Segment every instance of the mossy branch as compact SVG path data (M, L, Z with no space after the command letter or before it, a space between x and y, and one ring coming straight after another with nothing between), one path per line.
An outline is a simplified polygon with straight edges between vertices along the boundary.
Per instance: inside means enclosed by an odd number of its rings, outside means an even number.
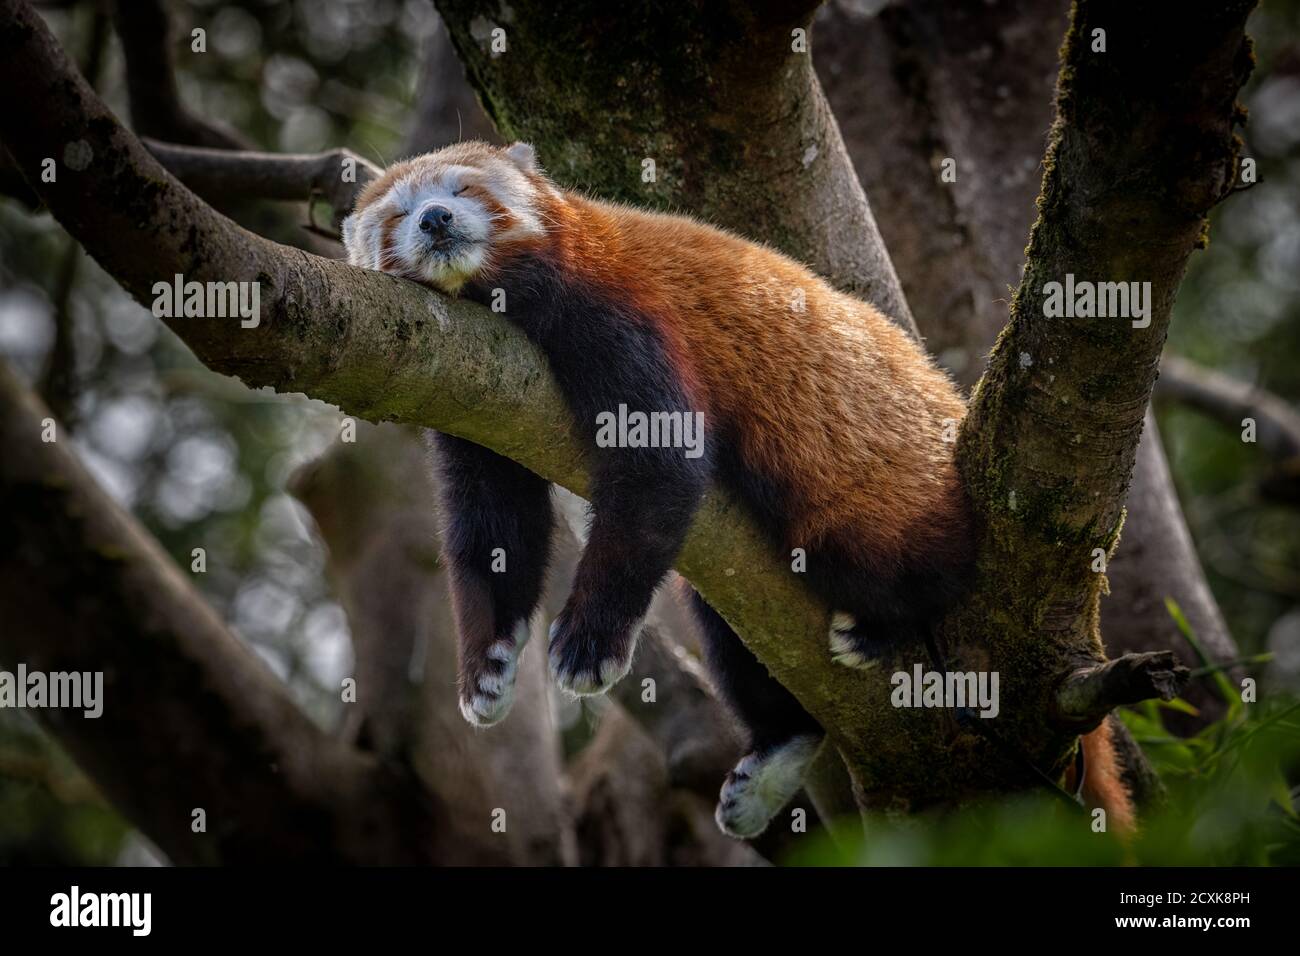
M1056 716L1062 727L1076 733L1086 732L1099 724L1109 712L1118 707L1156 698L1167 701L1173 699L1190 678L1190 669L1179 663L1173 652L1168 650L1124 655L1108 662L1075 671L1062 684L1056 695Z

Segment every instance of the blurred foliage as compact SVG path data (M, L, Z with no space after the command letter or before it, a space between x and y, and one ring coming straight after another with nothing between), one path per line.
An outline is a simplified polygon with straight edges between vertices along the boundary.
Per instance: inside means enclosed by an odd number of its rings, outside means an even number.
M1300 789L1290 783L1300 778L1300 700L1283 694L1243 704L1242 693L1216 668L1206 673L1228 705L1226 716L1190 738L1180 738L1164 727L1165 714L1195 710L1181 697L1167 703L1151 701L1119 713L1168 789L1166 804L1143 818L1138 836L1128 848L1112 834L1094 832L1091 816L1043 791L1004 801L984 803L955 812L896 820L883 816L869 821L863 840L837 846L821 831L784 861L792 865L978 866L1109 865L1189 866L1300 865L1300 815L1295 812Z
M1202 364L1268 390L1294 404L1300 401L1300 204L1300 1L1265 0L1249 22L1257 58L1257 67L1241 98L1251 111L1241 154L1256 161L1257 182L1232 196L1213 214L1208 249L1195 255L1179 291L1170 336L1170 349ZM1213 589L1243 656L1271 649L1277 658L1269 678L1273 684L1300 691L1300 509L1264 499L1258 489L1274 464L1257 446L1241 441L1241 427L1228 427L1193 411L1161 404L1159 419L1182 504Z
M58 748L49 745L44 737L36 733L22 712L0 710L0 863L14 865L100 865L114 862L125 842L130 828L99 798L87 780Z
M111 493L141 519L188 575L195 546L207 551L207 573L191 577L220 613L286 681L306 709L327 726L339 718L338 681L351 667L347 624L323 577L323 554L301 509L284 491L287 475L337 438L339 414L318 403L254 393L203 371L184 346L84 256L52 220L0 201L0 350L59 406L84 460ZM1262 501L1256 490L1270 464L1234 430L1180 409L1164 409L1160 417L1185 510L1242 654L1274 651L1259 704L1241 707L1191 741L1175 740L1162 728L1160 707L1138 708L1125 716L1170 784L1170 810L1153 821L1133 851L1140 862L1297 862L1296 825L1279 767L1296 779L1296 715L1286 701L1300 686L1300 514ZM436 23L430 0L172 0L178 80L184 100L196 114L232 126L269 151L310 151L343 145L383 164L395 158L416 88L420 49ZM1257 159L1260 182L1216 211L1210 251L1195 256L1176 308L1171 348L1294 401L1300 396L1300 161L1300 0L1267 0L1252 22L1260 64L1244 96L1253 111L1244 154ZM101 863L146 858L131 830L24 714L0 710L0 863ZM1052 799L1032 796L935 820L874 824L868 844L839 852L810 837L795 863L1117 863L1124 850ZM69 50L85 61L94 5L86 1L45 14ZM128 116L120 52L110 30L98 89L119 115ZM292 242L296 212L285 210L272 232ZM570 743L590 734L577 711L566 718ZM200 27L207 33L207 53L191 53L190 32ZM264 211L254 227L269 230Z

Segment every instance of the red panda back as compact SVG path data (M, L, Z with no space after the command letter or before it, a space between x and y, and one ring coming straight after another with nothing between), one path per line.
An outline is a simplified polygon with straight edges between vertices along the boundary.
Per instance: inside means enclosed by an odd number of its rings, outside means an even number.
M728 428L747 467L789 487L788 545L813 548L827 546L864 555L891 571L906 554L965 551L968 519L953 456L956 427L966 409L955 387L918 344L870 304L839 292L801 265L771 249L692 220L565 196L574 221L563 230L600 238L601 256L574 251L570 261L591 279L630 299L657 323L705 414Z

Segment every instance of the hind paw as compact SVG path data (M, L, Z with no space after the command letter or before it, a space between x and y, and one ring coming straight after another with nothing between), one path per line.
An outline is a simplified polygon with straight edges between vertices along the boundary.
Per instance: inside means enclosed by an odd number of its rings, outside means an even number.
M820 736L801 736L792 739L762 754L751 753L744 757L728 775L721 789L715 820L724 833L735 838L743 839L755 837L764 831L772 819L800 789L808 768L821 742Z

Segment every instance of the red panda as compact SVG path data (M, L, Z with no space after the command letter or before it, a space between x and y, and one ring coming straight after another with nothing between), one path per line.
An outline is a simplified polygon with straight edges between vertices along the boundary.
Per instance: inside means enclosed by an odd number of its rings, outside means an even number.
M599 202L559 188L540 170L532 147L519 143L503 149L469 141L399 163L365 188L343 230L351 263L392 273L484 304L504 298L505 312L542 349L574 415L592 470L591 526L569 599L550 629L549 661L558 686L574 695L601 694L629 670L638 632L654 593L671 567L706 488L714 479L735 488L782 549L803 548L808 584L834 609L827 651L846 667L870 667L893 642L919 638L959 593L972 563L971 517L954 461L952 435L966 408L954 385L914 341L872 306L839 291L777 251L687 218ZM446 525L444 544L460 641L460 708L469 722L485 726L503 719L512 702L515 671L541 593L553 519L547 482L508 459L454 436L434 435ZM692 591L707 662L720 692L749 732L749 752L724 782L716 817L723 830L739 838L757 835L798 789L822 737L821 728L749 652L719 615ZM647 440L600 441L597 426L617 413L666 424L702 420L704 440L692 450ZM492 572L496 549L505 549L508 571Z

